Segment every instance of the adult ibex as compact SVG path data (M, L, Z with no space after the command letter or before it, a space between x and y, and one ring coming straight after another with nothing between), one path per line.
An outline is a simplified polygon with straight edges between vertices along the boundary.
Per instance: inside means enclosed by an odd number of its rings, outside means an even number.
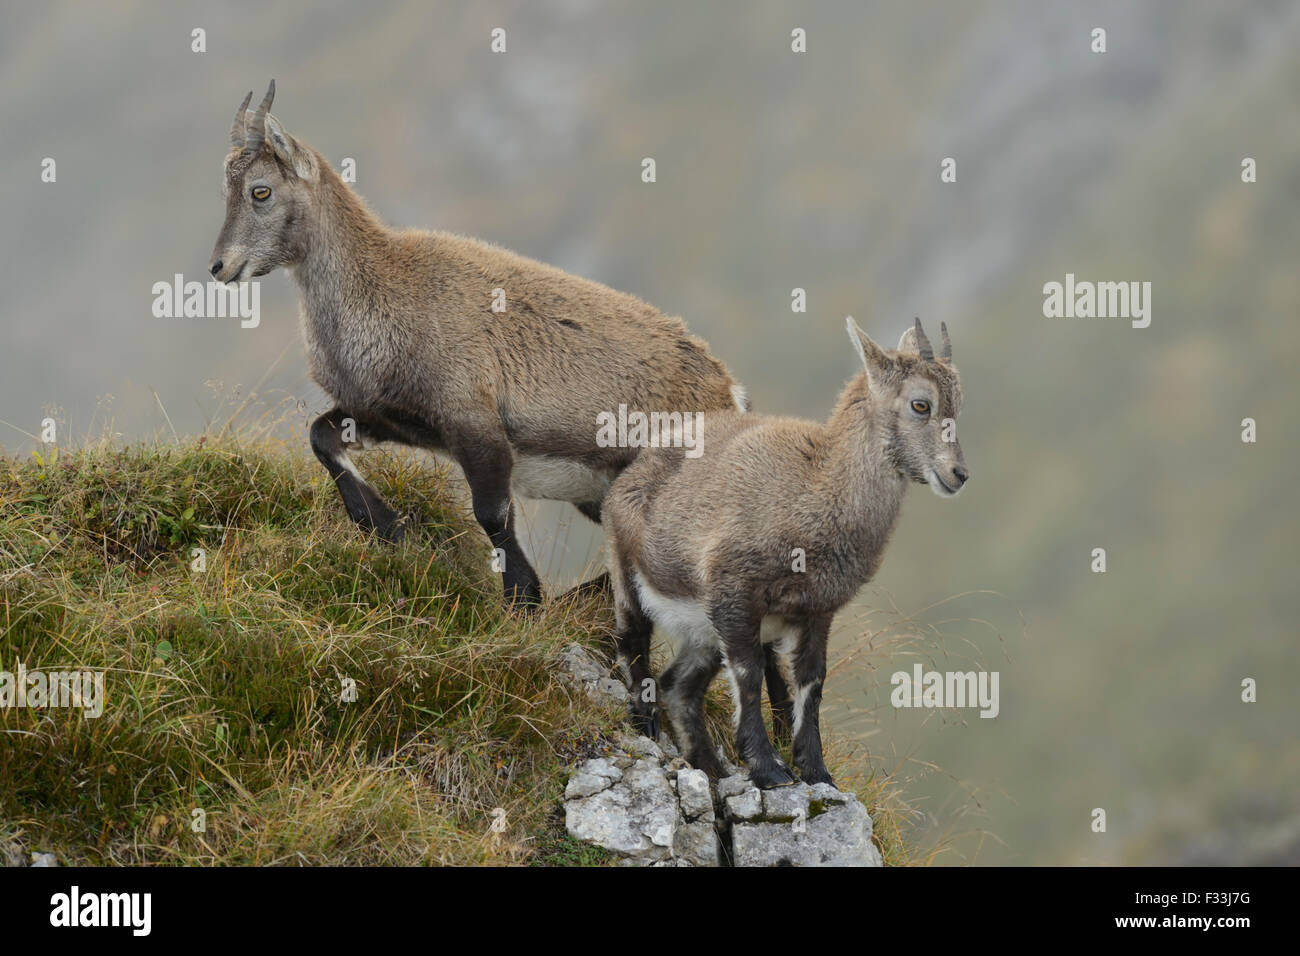
M517 542L511 489L526 497L571 501L585 516L599 522L602 499L612 481L640 449L597 444L597 415L626 407L684 414L745 407L744 393L726 369L682 323L634 297L476 240L443 233L386 228L316 150L288 134L269 112L276 88L273 80L262 103L249 115L250 92L235 115L225 170L226 218L215 245L209 271L223 283L264 275L279 266L291 267L302 300L302 326L312 376L337 404L311 426L312 449L336 482L350 517L391 540L403 536L404 522L361 477L347 451L368 441L393 441L446 453L464 469L476 518L503 558L506 600L516 604L540 601L540 583Z
M617 479L605 501L619 660L632 691L634 721L643 732L657 737L660 694L688 761L716 778L721 763L704 727L704 691L725 664L736 704L736 746L755 785L771 788L794 780L769 739L760 709L765 674L778 734L792 736L794 763L805 782L831 782L823 757L818 719L832 618L876 572L899 514L908 481L925 483L942 496L956 495L969 477L953 423L963 400L945 325L942 353L936 358L919 322L905 333L896 352L883 351L849 318L847 329L865 369L848 383L826 425L785 418L721 413L709 416L705 454L693 459L676 450L647 451ZM679 652L659 682L659 695L648 693L651 626L656 624L679 640Z

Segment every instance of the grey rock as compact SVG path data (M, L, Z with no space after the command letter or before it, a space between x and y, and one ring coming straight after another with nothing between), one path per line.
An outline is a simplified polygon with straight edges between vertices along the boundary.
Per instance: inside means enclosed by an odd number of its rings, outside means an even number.
M800 783L795 785L770 789L762 791L763 819L772 822L791 822L801 819L806 821L809 815L810 787L806 784Z
M658 745L647 737L635 735L631 733L623 733L617 739L618 746L627 753L639 757L653 757L662 762L665 754Z
M830 806L835 806L858 800L856 795L851 793L843 793L830 784L820 783L811 787L809 798L814 807L813 812L819 812L815 805Z
M603 703L627 703L629 698L627 690L623 683L610 677L606 666L589 651L577 643L566 645L559 656L564 673L570 678L570 682L579 686L593 699Z
M719 797L724 799L731 796L736 796L753 787L746 774L732 774L718 781L717 788Z
M58 863L54 853L49 853L33 852L31 855L31 867L58 867Z
M571 837L597 845L622 858L619 863L630 866L718 866L727 851L736 866L883 866L882 857L872 841L872 820L855 794L843 792L826 783L813 786L803 783L761 791L740 770L719 781L716 788L723 820L718 821L714 793L707 775L674 755L665 735L657 742L629 732L620 735L611 754L583 761L570 777L565 790L565 822Z
M598 845L613 853L649 862L670 857L673 851L676 831L681 822L679 805L663 769L654 758L642 758L624 771L617 783L589 795L566 800L565 809L566 828L574 838Z
M755 787L751 787L737 796L729 796L724 801L727 819L733 821L745 821L759 819L763 812L761 792Z
M607 789L622 777L622 771L614 765L610 758L601 758L587 759L570 778L566 786L565 800L587 797Z
M753 822L737 818L731 826L733 863L737 866L883 866L881 855L872 842L872 821L865 807L852 794L818 792L816 801L824 808L801 820L796 816L793 821L763 819ZM782 816L791 809L798 810L802 803L812 796L813 788L802 785L764 792L762 801ZM797 791L794 795L778 795L783 791Z
M679 825L675 833L673 852L678 865L688 864L694 866L719 866L718 838L712 820L701 819Z
M589 692L598 699L607 699L613 702L626 704L629 699L628 691L623 683L609 676L603 676Z
M714 815L714 808L707 775L703 771L696 769L684 769L677 772L677 791L682 813L686 820L691 821L699 819L707 820L711 825Z

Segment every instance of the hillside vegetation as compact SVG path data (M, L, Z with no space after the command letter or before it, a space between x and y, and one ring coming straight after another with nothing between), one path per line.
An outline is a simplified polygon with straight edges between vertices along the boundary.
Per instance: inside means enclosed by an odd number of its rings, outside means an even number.
M568 841L558 812L567 765L617 730L620 719L563 681L553 658L570 641L597 649L613 618L602 597L555 602L528 618L502 611L486 541L466 513L454 477L409 457L369 455L365 469L389 502L416 516L418 526L401 546L382 545L350 524L328 479L315 462L270 442L204 438L168 444L98 445L74 453L41 452L26 460L0 459L0 670L102 669L106 688L103 715L93 719L77 709L0 708L0 842L55 853L63 864L573 864L602 862L601 853ZM877 808L877 830L888 863L906 862L898 837L898 811ZM879 779L859 791L869 807L896 801ZM719 693L711 702L720 724L726 710Z

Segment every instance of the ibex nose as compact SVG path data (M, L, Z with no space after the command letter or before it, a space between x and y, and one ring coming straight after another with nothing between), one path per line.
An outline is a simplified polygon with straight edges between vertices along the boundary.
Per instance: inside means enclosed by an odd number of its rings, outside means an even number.
M960 484L964 485L968 479L969 475L967 468L961 465L958 465L953 467L953 474Z
M223 262L220 260L216 260L210 267L210 273L215 277L221 270L223 266Z

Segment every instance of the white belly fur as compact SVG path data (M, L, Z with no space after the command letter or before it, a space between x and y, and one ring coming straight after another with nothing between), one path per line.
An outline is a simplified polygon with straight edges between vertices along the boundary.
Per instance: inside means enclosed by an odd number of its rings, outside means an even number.
M511 478L512 490L523 498L566 501L578 503L602 501L612 481L608 474L595 471L569 459L549 456L520 455L515 460Z
M637 570L632 573L642 608L649 618L670 638L684 643L716 646L721 642L703 605L690 599L674 598L660 593L646 582ZM784 618L778 615L767 615L762 619L759 636L762 643L781 642L783 651L792 650L798 631Z

